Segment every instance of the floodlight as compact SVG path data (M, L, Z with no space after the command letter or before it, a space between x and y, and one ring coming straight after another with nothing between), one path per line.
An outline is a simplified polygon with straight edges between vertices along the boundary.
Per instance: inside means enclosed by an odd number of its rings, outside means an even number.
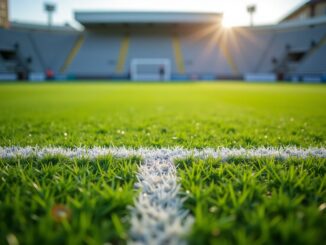
M46 3L45 2L44 9L46 12L53 12L57 9L56 8L54 4Z
M49 3L45 3L44 6L44 10L47 12L48 16L48 26L51 27L52 25L52 15L54 11L55 13L56 8L55 4Z
M252 4L254 5L248 5L247 8L247 12L249 13L250 17L250 26L253 26L253 15L256 11L256 5Z

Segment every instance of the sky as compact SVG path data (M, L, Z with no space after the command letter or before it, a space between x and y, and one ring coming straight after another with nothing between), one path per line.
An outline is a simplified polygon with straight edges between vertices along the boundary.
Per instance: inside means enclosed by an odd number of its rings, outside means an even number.
M77 10L90 11L120 10L131 11L181 11L218 12L224 14L224 24L228 26L239 26L249 25L249 16L246 9L247 5L255 4L257 9L254 18L254 23L258 25L275 23L291 11L308 0L9 0L9 17L11 21L47 23L47 16L44 10L44 3L54 3L57 9L53 16L54 24L61 24L68 23L74 26L79 26L74 19L73 13Z

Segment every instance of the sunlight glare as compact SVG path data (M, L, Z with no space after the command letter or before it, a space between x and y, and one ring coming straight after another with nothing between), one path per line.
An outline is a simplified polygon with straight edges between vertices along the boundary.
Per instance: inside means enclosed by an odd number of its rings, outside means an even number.
M222 24L223 28L227 28L225 29L231 28L237 25L238 24L237 22L237 18L235 17L233 17L229 15L224 15L222 20Z

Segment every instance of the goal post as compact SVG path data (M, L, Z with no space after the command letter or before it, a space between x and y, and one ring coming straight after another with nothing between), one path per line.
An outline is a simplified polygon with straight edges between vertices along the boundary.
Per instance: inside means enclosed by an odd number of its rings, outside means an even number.
M171 63L169 59L154 59L136 58L138 59L133 59L131 62L131 70L130 68L131 75L131 79L134 81L167 81L171 79Z

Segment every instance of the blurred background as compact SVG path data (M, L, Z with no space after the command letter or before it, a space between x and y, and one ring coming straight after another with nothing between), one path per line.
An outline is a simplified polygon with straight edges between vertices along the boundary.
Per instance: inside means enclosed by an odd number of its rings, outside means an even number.
M275 1L251 0L247 1L239 0L222 1L204 0L199 2L194 0L167 1L127 0L90 1L82 0L58 1L30 0L0 0L0 80L22 80L27 81L99 79L110 80L154 81L223 80L272 81L285 80L299 82L325 82L326 74L326 0L299 0Z

